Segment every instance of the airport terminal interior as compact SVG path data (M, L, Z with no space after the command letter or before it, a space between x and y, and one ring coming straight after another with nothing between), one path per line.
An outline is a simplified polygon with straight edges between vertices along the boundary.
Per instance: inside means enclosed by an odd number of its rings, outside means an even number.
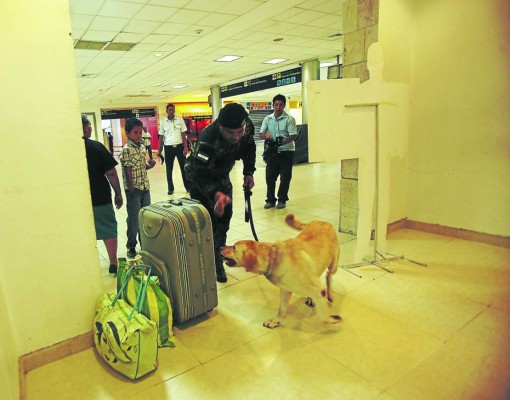
M393 273L371 266L365 266L347 271L340 268L333 278L334 301L333 308L344 319L340 324L327 326L314 319L314 312L305 305L303 297L293 295L284 327L270 330L262 326L264 321L276 315L279 302L279 290L263 276L249 273L239 268L227 268L228 282L218 284L219 306L205 317L174 327L176 348L160 348L158 370L134 383L109 370L92 348L29 372L27 376L28 399L229 399L417 399L504 399L507 395L510 366L508 332L510 322L509 249L415 230L401 229L388 236L388 252L428 265L424 267L406 260L385 264ZM288 207L282 210L262 208L265 201L264 164L261 159L259 144L257 171L251 201L256 232L260 240L272 242L297 236L283 221L289 211L304 222L322 220L338 225L338 166L318 163L295 165ZM234 215L226 244L253 238L249 223L244 220L244 196L242 190L242 164L235 166L231 176L234 187ZM167 200L165 170L160 164L149 172L153 202ZM338 232L341 265L351 264L356 246L356 237ZM108 271L108 258L103 245L98 241L99 258L104 291L116 291L116 280ZM119 224L119 253L124 252L126 212L124 208L117 213ZM177 199L187 195L181 182L172 198ZM179 182L178 170L174 179Z
M11 110L5 132L21 133L23 153L6 150L0 194L3 224L9 228L8 240L0 241L3 258L0 274L0 399L187 399L510 400L510 187L506 178L510 167L510 62L510 5L507 0L200 0L57 0L45 3L22 0L3 5L0 15L7 39L0 44L6 57L1 62L2 108ZM156 164L148 173L152 203L188 198L176 160L173 168L174 193L168 194L165 166L157 156L158 125L169 102L187 122L190 144L230 101L243 105L255 123L256 167L251 205L254 229L260 241L271 243L293 238L299 233L284 222L290 212L301 222L326 221L335 227L340 255L338 269L332 278L333 302L328 306L342 321L327 325L300 295L293 295L282 327L268 329L263 322L277 315L281 293L265 276L226 266L227 282L218 284L218 306L201 316L173 326L175 348L159 348L157 369L133 382L112 370L94 349L92 321L98 296L118 290L103 241L94 241L94 223L79 114L89 117L93 138L111 150L116 160L126 142L125 119L138 116L148 128ZM287 99L285 111L295 119L300 132L286 208L266 208L264 143L258 136L263 118L273 112L272 98L279 93ZM226 245L255 238L246 219L242 161L238 161L229 175L233 185L233 214ZM126 257L126 205L115 211L118 224L118 257Z

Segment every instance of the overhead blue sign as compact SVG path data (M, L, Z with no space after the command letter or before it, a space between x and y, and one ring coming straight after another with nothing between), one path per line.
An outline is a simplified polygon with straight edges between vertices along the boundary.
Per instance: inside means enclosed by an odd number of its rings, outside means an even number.
M288 85L301 82L301 66L293 69L272 74L240 82L225 86L220 87L220 96L223 98L241 94L249 93L272 88Z

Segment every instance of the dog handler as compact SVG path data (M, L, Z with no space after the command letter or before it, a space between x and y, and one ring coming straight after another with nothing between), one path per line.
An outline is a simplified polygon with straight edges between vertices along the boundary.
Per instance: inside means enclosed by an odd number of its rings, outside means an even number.
M219 251L225 244L232 214L232 185L229 174L237 160L242 159L244 166L243 170L244 180L243 185L251 190L254 185L253 174L255 170L256 148L253 136L245 128L248 115L244 107L236 103L231 103L222 108L219 113L217 120L203 130L198 137L196 146L187 160L185 166L185 172L190 185L190 197L197 200L208 210L211 217L214 236L214 245L217 282L226 282L227 278L223 264L223 259Z

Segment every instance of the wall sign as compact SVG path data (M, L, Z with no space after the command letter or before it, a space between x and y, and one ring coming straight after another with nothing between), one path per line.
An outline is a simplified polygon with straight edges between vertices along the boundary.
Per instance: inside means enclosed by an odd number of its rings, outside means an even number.
M156 117L156 112L155 108L140 108L138 109L101 109L101 120L116 119L122 119L146 117Z
M220 87L220 94L221 98L263 90L292 84L301 82L301 66L293 69L272 74L240 82L225 86Z

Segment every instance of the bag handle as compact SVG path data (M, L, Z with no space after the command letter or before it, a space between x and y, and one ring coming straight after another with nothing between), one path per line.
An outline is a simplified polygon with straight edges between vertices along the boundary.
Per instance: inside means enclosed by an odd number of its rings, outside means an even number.
M146 297L147 287L148 287L152 269L151 267L140 262L140 259L136 259L132 266L128 269L121 287L118 291L116 296L111 305L114 306L122 294L126 289L129 279L135 272L142 271L141 287L137 295L136 303L134 304L133 309L129 315L127 319L128 321L132 319L135 313L136 312L140 313L143 307L144 302ZM143 274L146 274L147 277L144 281Z

